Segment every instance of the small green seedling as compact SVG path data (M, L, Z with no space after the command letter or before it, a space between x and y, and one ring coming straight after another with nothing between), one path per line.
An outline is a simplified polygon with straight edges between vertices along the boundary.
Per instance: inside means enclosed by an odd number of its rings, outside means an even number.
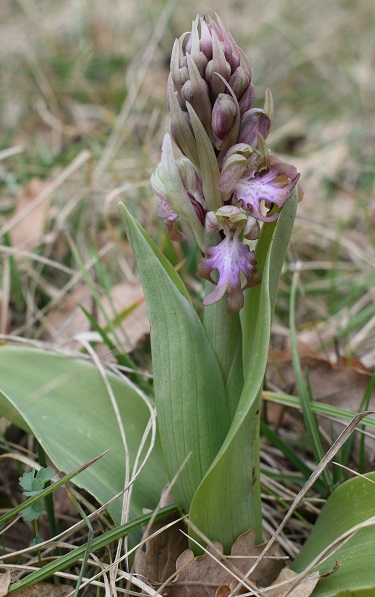
M57 473L50 467L45 468L41 468L37 473L35 469L33 469L29 472L23 474L19 479L20 484L24 490L23 494L27 497L33 497L42 492L45 486ZM36 545L42 541L38 532L38 520L43 511L43 504L40 502L36 502L22 511L22 516L24 521L30 522L34 522L35 537L31 545Z

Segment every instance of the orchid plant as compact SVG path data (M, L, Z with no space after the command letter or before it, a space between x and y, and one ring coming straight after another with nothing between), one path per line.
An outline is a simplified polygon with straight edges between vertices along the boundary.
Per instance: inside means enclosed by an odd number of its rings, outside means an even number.
M297 170L271 154L266 141L272 124L273 106L271 92L267 89L263 109L252 107L255 96L250 65L246 57L220 19L197 17L192 23L191 32L183 34L173 46L168 84L168 105L171 117L171 133L164 136L160 163L151 177L151 185L171 240L178 242L185 238L181 227L190 226L201 255L197 275L204 280L203 317L199 317L182 280L139 224L121 203L120 208L142 281L150 321L155 397L160 437L169 478L178 477L173 487L175 502L206 538L220 541L228 553L236 538L251 526L260 541L262 537L259 431L261 396L268 352L271 324L279 278L294 222L297 203ZM182 156L175 158L177 148Z

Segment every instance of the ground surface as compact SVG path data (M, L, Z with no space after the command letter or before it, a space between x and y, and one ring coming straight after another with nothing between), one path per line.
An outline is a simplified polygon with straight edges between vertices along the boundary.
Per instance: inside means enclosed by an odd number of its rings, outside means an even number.
M59 1L2 0L0 7L0 126L2 133L0 155L0 332L3 336L47 341L67 347L80 347L72 336L90 331L90 324L76 304L81 303L96 316L99 311L91 287L99 293L105 311L111 319L131 306L139 305L127 320L126 332L118 325L122 344L133 348L143 341L136 357L141 367L150 368L147 340L149 328L141 289L117 213L117 201L122 199L162 247L166 242L148 180L160 157L161 140L169 125L165 94L170 50L175 37L188 30L196 13L219 14L251 61L259 107L267 87L272 90L275 102L275 122L268 142L275 153L298 167L304 192L279 293L274 332L274 346L288 349L288 312L292 272L299 269L299 294L296 314L299 339L314 352L316 383L333 378L327 374L328 362L362 369L366 382L344 378L350 395L347 402L328 381L319 385L324 400L328 394L339 394L334 405L357 410L375 360L375 204L374 53L375 3L371 0L301 3L295 0L192 2L175 2L68 0ZM16 490L18 473L0 464L7 506L21 499ZM194 276L197 257L192 251L182 269L190 286L199 293L199 286ZM31 529L20 539L18 532L9 547L16 548L30 542ZM32 451L32 439L18 436L13 439ZM176 264L183 258L180 248L174 248L171 254ZM61 515L70 521L71 511L63 502ZM81 271L85 263L92 285Z

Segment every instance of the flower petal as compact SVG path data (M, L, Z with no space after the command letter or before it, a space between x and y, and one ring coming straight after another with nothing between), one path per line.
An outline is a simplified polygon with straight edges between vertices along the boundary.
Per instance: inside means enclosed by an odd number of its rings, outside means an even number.
M294 167L275 160L275 158L268 169L257 174L248 180L244 179L240 180L235 187L234 196L235 201L242 204L242 207L250 211L252 215L261 221L268 222L276 220L279 214L274 214L268 217L263 215L260 210L260 203L263 199L267 207L271 207L274 203L281 209L289 198L292 190L296 184L300 176Z
M241 286L241 271L246 277L247 281L244 288L256 285L260 280L260 275L256 268L255 252L250 251L248 245L243 244L239 238L239 230L235 231L227 229L225 238L218 246L209 246L206 251L207 257L201 259L198 269L198 275L214 283L211 274L213 270L217 270L219 277L216 287L213 292L206 296L204 300L204 305L209 305L219 300L226 294L228 303L227 312L238 312L242 307L244 302L243 289Z

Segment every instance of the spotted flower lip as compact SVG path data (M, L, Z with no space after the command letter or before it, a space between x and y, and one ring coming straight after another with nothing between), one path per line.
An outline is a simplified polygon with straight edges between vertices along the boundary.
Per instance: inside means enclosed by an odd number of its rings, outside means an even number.
M261 200L267 208L271 208L275 203L280 210L289 198L292 191L301 176L294 166L285 163L273 156L264 156L267 167L259 169L260 160L258 152L243 151L244 144L239 144L237 147L242 151L233 152L233 147L231 154L224 161L220 183L221 189L227 200L231 199L232 204L237 204L249 212L260 221L267 222L275 221L278 217L278 212L268 217L261 212Z
M234 191L233 199L237 202L242 205L243 209L250 211L254 217L261 221L266 222L275 221L278 217L278 212L270 216L266 216L261 213L260 203L263 199L267 208L271 208L274 203L280 210L289 198L292 191L300 177L295 167L284 163L276 158L271 158L272 162L267 169L254 174L247 179L241 179L236 185Z
M220 232L225 238L216 246L208 246L206 250L206 257L202 257L198 269L198 275L214 283L212 276L213 270L217 271L219 277L216 287L203 301L204 305L209 305L219 300L226 294L228 303L227 308L228 312L238 312L242 307L244 302L243 291L248 288L258 284L260 280L260 275L256 268L255 253L243 242L244 238L254 240L259 237L259 224L253 217L240 208L232 205L226 205L213 212L209 212L206 217L206 229L208 233ZM247 279L243 287L241 277Z
M260 280L260 275L256 268L256 264L255 253L250 250L249 246L244 244L240 238L241 233L241 229L231 229L227 228L225 237L219 245L213 246L208 246L206 252L206 257L201 259L198 269L198 276L202 277L215 284L211 276L213 271L217 270L219 278L214 290L204 298L203 303L205 306L210 305L221 299L226 293L227 297L227 308L228 312L238 312L242 307L244 303L243 290L258 284ZM241 285L241 271L247 280L244 286Z

